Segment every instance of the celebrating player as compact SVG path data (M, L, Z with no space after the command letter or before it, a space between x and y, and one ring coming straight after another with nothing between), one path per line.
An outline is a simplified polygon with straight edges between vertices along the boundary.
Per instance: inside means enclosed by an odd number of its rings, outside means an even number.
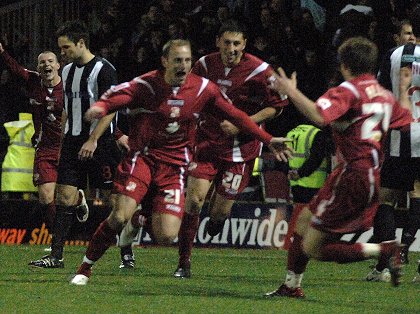
M221 117L228 118L237 125L255 136L270 147L278 159L286 160L290 153L285 144L286 138L274 138L260 128L244 113L234 107L224 93L213 83L209 80L190 73L192 56L190 42L185 40L172 40L164 45L161 61L164 69L150 72L109 90L85 115L90 121L127 106L131 114L129 133L130 152L120 164L114 184L115 190L118 194L114 208L108 218L99 226L90 242L84 260L70 284L87 285L93 265L115 241L115 237L129 220L148 190L154 190L153 207L151 221L153 235L157 242L163 244L170 244L178 234L184 209L184 189L187 166L191 160L196 131L197 120L201 113L211 113Z
M291 246L288 251L287 273L285 282L276 290L266 296L284 296L298 298L305 297L300 284L310 257L323 261L334 261L340 263L346 263L360 261L370 258L375 258L386 261L391 273L392 285L397 286L400 282L401 269L400 246L396 240L379 243L347 243L339 240L343 234L364 231L372 226L374 216L378 206L379 182L380 167L383 159L382 144L388 127L397 128L410 124L412 118L409 110L401 107L390 92L379 85L372 73L375 69L378 49L375 44L365 38L357 37L346 40L338 49L338 57L340 70L345 80L340 86L330 89L314 103L296 88L296 74L290 80L280 68L280 74L272 83L272 88L283 94L287 94L296 107L316 124L322 126L331 125L339 163L318 193L299 215ZM404 103L408 103L407 88L409 84L403 85Z

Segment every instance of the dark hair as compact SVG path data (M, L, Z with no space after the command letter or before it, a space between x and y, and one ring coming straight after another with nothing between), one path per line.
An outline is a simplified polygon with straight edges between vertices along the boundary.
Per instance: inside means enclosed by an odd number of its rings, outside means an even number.
M189 46L191 49L191 44L189 40L181 39L173 39L175 40L170 40L165 43L162 49L162 56L166 58L169 56L170 49L173 47L184 46Z
M225 32L240 33L242 33L245 40L248 37L246 25L238 21L233 19L229 19L223 23L219 29L218 33L218 37L222 37Z
M364 37L353 37L346 40L338 49L338 59L339 63L344 65L348 67L352 74L356 76L365 73L375 73L378 53L378 49L376 45L368 39Z
M63 24L56 32L56 36L59 37L65 36L69 38L68 39L76 44L80 39L83 39L85 43L85 46L89 49L90 40L89 33L86 26L82 21L78 20L74 20L72 21L68 21Z
M411 21L407 19L403 19L403 20L396 22L394 27L393 34L400 35L400 34L402 30L404 25L407 25L412 26Z

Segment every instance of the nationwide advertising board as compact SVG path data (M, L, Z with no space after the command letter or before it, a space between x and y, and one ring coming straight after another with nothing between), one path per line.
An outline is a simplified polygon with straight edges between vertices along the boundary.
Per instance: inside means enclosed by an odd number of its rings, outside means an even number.
M283 248L291 212L290 206L283 204L278 205L258 203L243 202L234 204L231 217L226 221L222 233L212 238L205 231L206 225L209 220L206 203L201 213L199 228L195 240L195 246L202 246L248 248ZM1 200L0 205L0 245L17 245L21 244L38 245L47 245L51 242L50 232L46 227L36 201L12 200ZM93 206L90 201L90 217L86 223L75 223L66 245L86 245L99 223L108 216L110 209L104 206ZM372 235L372 230L359 234L347 234L341 239L352 242L368 242ZM151 237L141 228L134 241L134 245L149 245L153 244ZM420 251L420 231L418 231L415 242L410 247L410 251ZM401 238L401 228L397 228L397 239ZM401 212L397 216L397 226L399 224Z

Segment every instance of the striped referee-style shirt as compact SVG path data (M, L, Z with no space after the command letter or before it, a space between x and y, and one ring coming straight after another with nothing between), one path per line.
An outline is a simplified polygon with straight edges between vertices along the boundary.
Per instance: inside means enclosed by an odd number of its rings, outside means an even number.
M420 157L420 45L410 43L394 48L387 53L381 65L378 75L378 80L381 85L392 91L396 98L399 98L400 71L401 67L409 66L412 70L412 83L409 89L409 93L411 101L411 107L413 118L413 122L411 123L409 132L402 132L398 130L391 130L389 138L389 153L391 157L417 158Z
M82 136L87 138L96 126L98 121L86 122L83 118L85 113L101 96L105 92L112 86L117 85L117 77L116 70L110 62L103 58L96 56L86 64L81 66L74 63L70 63L63 68L62 77L64 90L65 108L67 115L67 120L65 128L65 132L66 136ZM112 123L106 132L113 132L114 127Z

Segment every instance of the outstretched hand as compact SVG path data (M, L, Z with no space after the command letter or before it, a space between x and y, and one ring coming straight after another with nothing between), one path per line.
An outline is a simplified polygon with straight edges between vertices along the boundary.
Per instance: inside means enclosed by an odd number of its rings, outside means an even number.
M286 145L287 142L292 142L292 140L288 138L280 137L273 137L270 142L268 146L271 151L275 156L277 160L287 162L289 158L290 159L293 158L293 154L294 152L292 148Z
M93 155L96 150L98 143L97 145L97 141L92 139L88 139L82 146L78 153L78 159L81 160L85 160L92 159L93 157Z
M287 95L293 90L297 88L297 75L294 71L289 79L282 67L277 68L278 73L273 72L272 76L269 77L269 88L283 95Z

